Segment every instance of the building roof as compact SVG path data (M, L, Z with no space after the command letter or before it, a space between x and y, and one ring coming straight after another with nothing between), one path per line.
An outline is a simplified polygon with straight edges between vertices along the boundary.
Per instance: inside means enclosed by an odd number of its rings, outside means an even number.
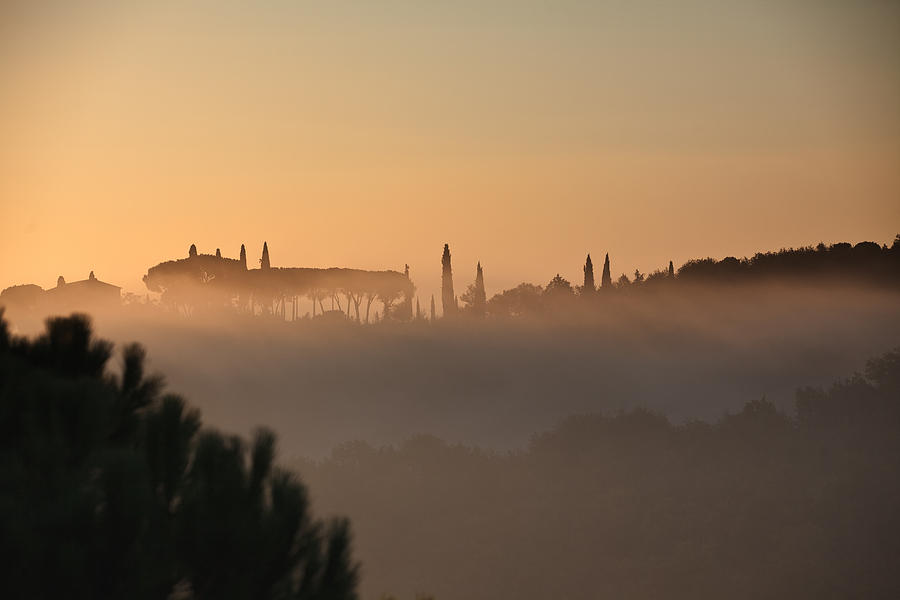
M88 279L59 284L56 287L46 290L46 294L73 293L71 292L85 291L89 292L102 290L111 293L115 290L117 291L121 290L120 286L116 286L96 279L92 273Z

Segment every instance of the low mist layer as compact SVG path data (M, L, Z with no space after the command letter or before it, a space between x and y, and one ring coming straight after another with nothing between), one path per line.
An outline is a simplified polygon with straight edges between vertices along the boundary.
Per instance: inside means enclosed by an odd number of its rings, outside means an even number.
M824 384L838 374L861 368L863 358L882 353L900 341L900 293L830 287L750 286L610 298L589 316L573 311L552 320L514 320L390 323L362 326L349 323L308 322L288 323L257 318L180 317L138 312L98 313L95 318L98 333L119 342L141 340L149 350L151 367L165 373L173 388L183 391L203 412L206 422L230 430L247 432L260 423L276 428L286 455L321 456L348 439L390 444L420 433L494 449L522 448L533 432L546 429L570 414L644 407L656 410L677 422L693 419L712 420L764 396L781 408L789 408L797 384ZM18 323L21 330L39 326L38 320Z

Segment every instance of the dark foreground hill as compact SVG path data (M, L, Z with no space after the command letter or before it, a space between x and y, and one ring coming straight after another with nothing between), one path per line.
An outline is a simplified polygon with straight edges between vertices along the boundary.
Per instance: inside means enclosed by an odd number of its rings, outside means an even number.
M570 417L553 430L534 437L525 451L503 454L447 443L430 436L416 436L397 446L377 447L364 443L345 443L324 460L299 464L305 480L311 483L317 508L351 515L357 532L359 549L365 565L364 591L370 598L387 591L404 598L425 590L440 599L747 598L900 598L900 362L900 349L868 363L865 373L827 387L798 390L794 417L786 416L765 400L754 401L714 424L695 422L675 426L662 416L644 410Z

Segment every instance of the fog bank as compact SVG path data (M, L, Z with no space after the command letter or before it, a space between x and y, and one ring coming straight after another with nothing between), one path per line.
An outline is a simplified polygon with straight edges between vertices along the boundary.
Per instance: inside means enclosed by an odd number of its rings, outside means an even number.
M833 288L794 288L755 286L713 291L609 298L608 305L588 316L575 312L553 320L468 320L357 325L351 323L283 322L262 319L161 316L155 313L98 314L95 318L98 334L118 342L138 340L148 348L151 367L165 373L172 389L181 393L202 410L206 423L231 431L248 432L261 423L272 426L280 435L282 451L287 456L321 456L343 441L362 440L376 444L397 442L417 433L433 434L445 440L501 450L523 447L533 432L546 429L571 413L608 412L642 405L678 421L714 418L764 396L780 407L789 407L796 385L828 383L836 373L850 373L862 367L863 358L884 352L900 342L900 294Z

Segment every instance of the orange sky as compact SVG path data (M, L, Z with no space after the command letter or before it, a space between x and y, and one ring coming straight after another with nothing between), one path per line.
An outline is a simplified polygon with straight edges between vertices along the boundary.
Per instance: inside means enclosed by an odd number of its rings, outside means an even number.
M475 261L482 260L489 294L522 281L545 283L557 272L578 281L585 253L612 255L614 276L708 255L719 257L824 241L892 241L900 224L900 3L875 0L624 2L457 1L442 4L395 0L380 2L143 2L6 1L0 4L0 287L28 281L51 287L60 273L72 281L94 270L100 278L138 292L147 266L186 255L189 244L234 257L243 241L253 262L267 239L275 266L342 266L402 269L407 262L424 299L439 286L441 247L450 242L459 291L474 277Z

